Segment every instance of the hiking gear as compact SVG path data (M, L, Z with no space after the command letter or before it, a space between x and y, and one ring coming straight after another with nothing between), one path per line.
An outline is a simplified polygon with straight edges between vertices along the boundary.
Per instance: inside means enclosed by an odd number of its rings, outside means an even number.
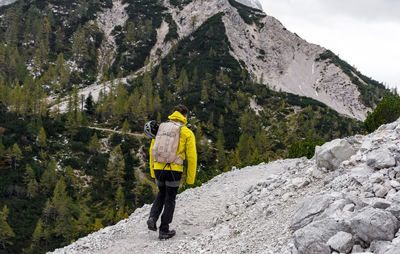
M157 231L156 221L157 221L154 217L150 217L147 221L148 229L153 231Z
M187 159L188 161L187 175L186 182L189 184L193 184L195 179L196 174L197 160L197 154L196 150L195 137L193 133L190 129L186 127L187 120L180 112L176 111L168 117L171 121L178 122L184 125L181 129L178 148L176 154L183 160ZM155 178L154 170L170 170L174 171L183 172L183 166L175 163L168 164L154 161L152 153L153 148L155 141L153 138L150 148L150 170L152 178Z
M161 240L165 240L171 238L176 235L176 231L175 230L161 231L160 229L159 235L159 239Z
M155 170L156 181L159 191L153 204L150 211L150 216L157 220L162 212L161 220L160 231L168 231L169 225L172 221L175 207L175 199L177 194L182 173L175 171ZM168 186L172 183L178 183L177 187L173 186Z
M152 154L154 162L167 163L172 163L182 165L183 161L179 154L177 154L178 146L179 144L182 124L178 122L168 121L169 122L164 122L160 124L152 150Z
M153 120L148 122L144 125L144 131L146 135L152 139L154 139L155 138L159 128L157 121Z

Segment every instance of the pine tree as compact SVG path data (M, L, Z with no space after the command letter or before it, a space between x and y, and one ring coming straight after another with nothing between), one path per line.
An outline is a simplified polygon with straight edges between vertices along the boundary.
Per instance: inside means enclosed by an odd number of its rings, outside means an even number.
M46 194L53 190L56 184L57 180L58 179L56 170L57 166L57 163L54 158L48 163L48 165L41 177L40 184L41 193Z
M38 134L37 139L37 145L41 148L43 149L44 148L47 146L47 141L46 143L47 136L45 131L43 127L41 127Z
M12 164L15 170L18 165L18 163L22 158L22 153L18 145L16 144L18 143L15 143L12 148L11 151L11 158Z
M123 219L127 218L125 210L125 197L123 191L123 189L121 185L119 185L115 196L115 202L116 206L115 208L117 212L116 211L115 218L115 222L117 222Z
M26 167L26 171L24 175L24 182L27 186L27 195L29 199L31 199L35 197L37 195L39 186L36 180L35 174L33 170L29 164L27 164Z
M93 97L92 96L90 92L87 98L86 97L85 106L85 112L89 115L93 115L94 113Z
M7 244L8 245L13 245L13 243L10 239L15 237L15 234L12 229L7 222L7 218L9 214L9 211L6 205L4 205L3 209L0 213L0 243L5 250Z
M218 134L218 137L216 145L217 152L217 156L218 164L220 168L224 168L226 165L225 147L225 140L224 135L222 130L220 130Z
M117 188L116 187L124 182L125 168L125 163L120 145L117 145L113 150L111 153L107 167L107 171L105 177L106 180L110 183L113 188Z
M238 146L238 154L241 162L245 164L247 163L247 159L249 154L248 139L248 135L246 134L242 134L239 139Z
M32 240L30 248L31 251L36 248L41 246L41 242L45 239L45 234L43 220L40 218L37 223L34 231L32 235Z
M88 145L88 150L92 153L98 153L100 148L100 144L97 136L97 133L95 133L91 138Z
M122 128L121 130L124 135L128 134L130 131L130 127L128 122L126 118L125 121L123 123Z
M77 223L73 216L73 205L72 200L67 194L66 189L66 185L62 176L57 183L53 195L52 202L54 206L56 213L56 224L55 231L56 235L61 236L67 241L64 242L68 243L76 237L77 231Z

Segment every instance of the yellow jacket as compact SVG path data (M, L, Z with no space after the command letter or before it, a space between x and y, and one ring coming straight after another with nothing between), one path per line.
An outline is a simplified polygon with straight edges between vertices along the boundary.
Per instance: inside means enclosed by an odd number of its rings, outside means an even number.
M187 120L180 112L176 111L168 117L172 121L183 123L185 126L182 127L181 130L180 140L177 152L183 160L188 159L187 179L186 180L187 184L193 184L195 180L197 164L197 154L196 150L195 137L192 131L186 127ZM154 170L171 170L176 171L183 172L183 165L173 164L169 167L165 165L165 163L154 162L152 155L152 150L155 140L154 138L151 143L150 150L150 167L151 177L155 178Z

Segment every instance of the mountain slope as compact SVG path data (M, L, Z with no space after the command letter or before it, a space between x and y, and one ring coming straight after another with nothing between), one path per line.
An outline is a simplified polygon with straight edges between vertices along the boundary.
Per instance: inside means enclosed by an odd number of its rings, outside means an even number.
M259 11L240 4L232 0L205 0L201 1L192 1L181 9L177 8L173 9L169 8L177 25L180 38L186 37L206 20L217 13L224 12L223 20L226 28L226 32L232 47L232 55L257 79L277 90L281 89L288 92L313 98L326 104L340 113L360 120L364 120L368 111L370 111L383 95L386 90L383 85L360 75L353 67L350 73L344 70L343 66L337 65L325 58L319 56L327 51L320 46L308 43L296 35L288 31L278 20ZM368 101L359 92L366 88L371 86L375 89L367 94L375 93ZM189 21L188 17L193 17Z
M356 136L333 141L323 146L321 150L331 147L333 156L339 156L342 160L333 168L327 169L320 166L321 161L334 162L322 157L321 152L310 161L304 158L272 162L221 174L202 186L194 189L187 190L178 196L175 216L172 226L179 234L168 241L158 241L156 233L147 230L145 223L150 209L149 204L138 210L128 218L111 227L105 228L53 253L237 253L290 253L295 248L302 254L331 253L326 242L340 230L337 226L325 231L314 225L322 222L329 229L333 220L348 226L345 230L353 234L353 241L349 248L361 253L369 251L376 253L394 253L400 242L400 215L400 149L400 120L382 127L368 136ZM376 234L376 228L362 228L352 221L359 220L361 224L370 218L364 213L372 209L378 214L383 214L395 223ZM339 151L334 152L335 147L344 142L348 142L346 149L355 149L344 159ZM385 242L379 242L383 234L391 230ZM379 154L383 150L388 151L383 159ZM381 219L380 215L375 215L371 222Z
M383 85L361 74L353 67L322 47L309 43L290 32L277 20L258 9L252 8L233 0L195 0L176 1L106 0L83 3L73 0L68 0L61 4L57 1L43 2L22 1L3 10L0 19L1 28L0 33L4 39L1 59L12 64L1 68L0 74L8 86L13 86L13 82L17 81L22 85L28 76L39 82L47 94L54 94L58 97L66 95L74 86L81 87L120 77L127 77L138 71L149 70L171 51L176 43L192 34L207 20L219 13L223 13L223 20L231 47L231 54L251 75L252 79L267 85L271 88L313 98L327 105L342 114L360 120L364 120L368 111L371 111L387 91ZM21 21L27 21L28 27L24 27ZM42 23L44 31L36 27ZM18 66L18 71L12 70Z

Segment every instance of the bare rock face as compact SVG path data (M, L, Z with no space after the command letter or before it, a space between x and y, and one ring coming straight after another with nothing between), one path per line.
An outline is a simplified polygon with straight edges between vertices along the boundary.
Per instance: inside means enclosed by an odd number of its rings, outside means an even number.
M334 170L339 167L340 163L348 159L356 153L356 149L345 139L337 139L330 142L326 143L322 146L317 146L316 149L315 155L317 166L326 168L330 170Z
M327 105L340 113L363 121L371 109L364 106L359 99L360 94L357 88L343 71L328 60L318 61L319 55L327 50L317 45L309 43L287 29L275 18L267 15L259 20L260 25L245 23L236 8L230 5L229 0L194 0L180 9L171 5L167 1L163 2L177 25L177 31L180 38L189 36L209 18L218 13L224 12L223 20L228 38L232 48L230 54L240 62L244 63L245 67L257 81L261 81L271 88L313 98ZM156 46L162 51L162 55L167 54L171 47L167 42L161 42ZM239 2L261 9L258 1L248 0L240 0ZM196 22L191 21L195 18Z

